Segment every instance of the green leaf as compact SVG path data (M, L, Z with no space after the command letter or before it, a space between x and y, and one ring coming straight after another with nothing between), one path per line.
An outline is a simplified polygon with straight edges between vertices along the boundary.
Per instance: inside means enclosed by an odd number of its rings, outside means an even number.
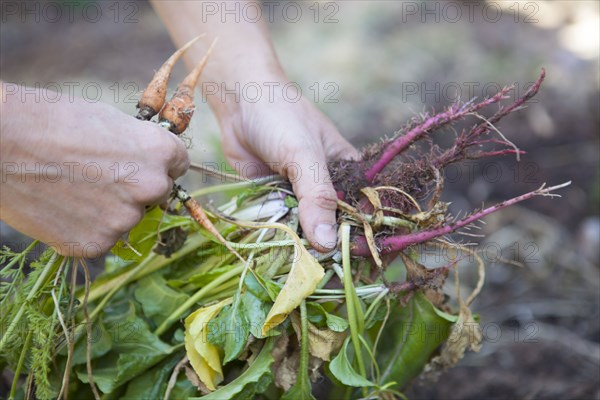
M198 287L202 287L211 282L217 277L235 268L237 266L227 264L216 268L211 268L210 270L204 271L194 275L187 279L187 283L193 284Z
M149 318L158 326L175 310L189 298L187 294L174 290L167 285L165 279L156 272L146 277L139 281L138 286L134 293L135 299L140 303L145 316Z
M250 272L246 275L244 283L246 287L250 291L257 297L264 301L270 302L274 302L282 289L283 285L279 285L270 279L265 279L255 270L250 270Z
M344 342L342 348L338 354L329 364L329 369L336 379L346 386L361 387L371 387L376 385L359 374L355 371L347 357L347 349L350 342L350 336Z
M240 297L236 307L236 301L234 298L234 304L227 311L228 314L216 324L211 327L211 334L214 335L213 329L217 329L220 335L224 336L224 356L223 365L238 358L244 349L248 340L250 334L257 338L262 338L266 336L262 334L262 327L270 308L270 303L264 301L248 289ZM273 332L269 332L267 336L272 336L279 333L275 330ZM262 294L269 300L268 296L264 290ZM245 277L251 276L251 273Z
M327 327L331 330L335 332L342 332L346 330L349 326L348 322L344 319L335 315L328 313L327 312L326 317Z
M240 294L236 292L229 314L229 318L225 323L222 333L225 337L224 348L224 353L223 364L226 364L238 358L245 346L250 331L247 319L240 304Z
M168 264L163 268L165 278L169 287L178 289L189 284L192 277L203 274L217 267L221 263L214 254L216 253L216 248L205 237L198 233L194 233L188 236L188 241L184 247L189 246L193 239L197 244L188 253L175 260L171 259ZM193 285L192 291L195 290L197 285Z
M247 290L252 294L258 298L263 301L272 301L267 289L263 280L259 278L257 274L256 275L251 269L246 275L244 280L244 284Z
M142 220L130 231L128 240L125 242L120 240L112 249L112 253L124 260L133 260L137 261L142 259L149 254L156 241L159 231L159 226L163 212L159 207L154 207L146 213Z
M212 344L224 351L226 337L225 333L227 329L231 314L231 304L223 308L216 317L211 320L208 324L207 331L207 340Z
M262 325L270 308L270 298L267 291L257 277L251 272L245 276L245 290L242 294L236 293L232 305L222 310L218 317L211 321L208 328L208 340L213 344L220 347L224 352L223 365L238 358L244 349L248 340L249 333L258 338L264 337L261 331Z
M112 340L111 336L104 326L103 322L100 320L92 325L91 342L91 358L92 360L100 357L109 352L112 347ZM73 354L72 363L73 366L86 363L87 355L87 335L83 333L76 341ZM67 346L63 348L66 356Z
M97 386L104 393L109 393L122 385L126 382L155 365L176 349L163 342L151 332L146 322L137 316L134 304L130 301L124 301L117 304L112 305L104 310L104 323L112 341L112 351L105 355L93 361L92 369ZM87 383L88 379L84 366L81 366L77 372L77 376L82 382Z
M172 390L170 395L170 399L174 400L183 399L187 399L190 397L198 394L198 389L187 379L186 375L182 373L178 378L175 385ZM162 400L162 396L157 398Z
M129 260L138 261L146 257L150 252L156 243L159 232L163 232L175 227L183 227L192 225L191 220L187 217L169 214L165 212L158 206L148 210L142 220L130 231L127 243L121 240L112 248L112 253L124 260Z
M154 367L141 374L129 382L125 395L121 398L125 400L156 399L162 399L167 386L167 383L172 373L174 368L183 356L180 352L162 361Z
M448 337L452 323L457 319L453 316L438 311L421 292L417 292L411 299L406 306L393 313L383 332L378 353L379 364L387 367L382 370L381 382L395 381L401 389L421 372L436 350Z
M270 301L264 301L248 291L243 294L241 300L241 307L243 315L249 331L255 338L262 338L267 337L262 334L262 327L271 306ZM273 332L269 332L267 336L272 336L280 333L273 329Z
M298 203L299 204L296 198L292 196L286 196L285 200L284 198L284 203L286 207L291 208L298 207Z
M308 317L309 321L314 324L320 328L326 327L331 330L335 332L342 332L346 330L349 326L348 321L342 318L332 314L328 313L321 304L313 302L307 302Z
M380 322L384 320L388 312L386 302L380 300L374 307L374 311L371 312L368 319L365 322L365 329L368 330Z
M325 317L326 312L322 306L318 303L312 302L307 302L308 320L315 325L320 328L326 327L326 315Z
M268 338L262 348L259 354L251 365L241 374L235 379L225 386L207 395L200 398L191 398L188 400L225 400L229 399L242 400L256 398L256 395L265 391L272 380L271 364L274 362L271 352L274 342L274 338Z

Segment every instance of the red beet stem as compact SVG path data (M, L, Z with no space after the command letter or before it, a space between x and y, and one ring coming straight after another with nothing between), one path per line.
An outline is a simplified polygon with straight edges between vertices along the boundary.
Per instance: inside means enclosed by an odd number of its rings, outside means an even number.
M504 208L539 195L554 196L559 196L549 193L570 185L570 181L559 185L547 188L543 185L539 189L505 201L485 209L478 211L471 215L459 221L434 229L416 232L404 235L392 236L376 240L377 246L380 250L382 255L403 250L411 245L420 244L455 231L468 225L480 219L485 216ZM360 256L367 257L371 254L367 243L365 237L357 237L353 243L352 252L353 256Z
M380 172L399 154L408 148L414 142L431 130L439 128L450 122L457 120L486 106L491 104L496 103L505 98L507 93L515 87L511 86L503 89L495 95L476 104L469 102L462 105L456 104L450 107L444 112L426 118L423 122L412 129L405 134L399 136L386 146L385 150L381 156L366 172L365 176L368 182L372 183L376 175Z
M511 86L503 89L497 94L478 103L468 102L461 106L457 104L450 107L444 112L429 117L406 133L399 136L386 145L385 149L379 158L365 173L365 177L368 183L373 183L375 178L396 156L404 151L413 143L429 132L473 113L482 108L506 98L506 94L515 87ZM459 137L459 145L449 150L437 160L437 166L442 166L453 160L469 146L479 144L475 139L490 130L490 125L498 122L501 118L518 109L537 93L545 77L545 71L542 67L540 75L536 81L527 91L524 96L508 106L503 107L497 112L485 123L480 124L463 136ZM507 153L498 153L493 155L509 154ZM506 141L502 144L511 144Z

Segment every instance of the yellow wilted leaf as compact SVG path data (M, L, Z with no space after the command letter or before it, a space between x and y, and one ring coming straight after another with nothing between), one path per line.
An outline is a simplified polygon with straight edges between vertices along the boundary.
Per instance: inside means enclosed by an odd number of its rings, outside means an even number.
M301 302L314 292L318 284L322 279L324 275L324 269L310 253L300 243L296 248L294 259L291 269L284 286L277 297L273 306L267 316L262 329L262 334L266 335L268 331L283 322L290 312L300 305ZM299 242L301 240L294 234Z
M209 390L214 391L219 383L223 380L223 376L221 364L221 358L217 348L208 341L208 323L220 312L222 308L231 303L232 299L230 298L213 305L201 308L197 310L186 318L185 323L185 346L187 355L194 370L202 382Z
M366 187L361 189L361 191L367 198L373 206L375 210L375 217L373 221L373 226L377 231L383 223L384 218L384 214L382 208L382 204L378 192L374 189L370 187Z
M316 357L323 361L330 361L332 353L334 355L338 353L347 335L346 332L336 332L326 328L319 328L308 321L308 338L309 352L311 356ZM299 313L292 313L291 317L292 324L300 342L301 328L301 323Z
M284 286L277 297L273 306L269 312L262 328L262 335L265 337L269 330L282 323L290 312L300 305L302 301L314 292L318 284L322 279L324 275L324 269L313 256L309 253L296 233L291 228L284 224L274 222L272 223L265 223L246 221L242 221L221 216L226 221L238 226L256 228L280 229L286 232L296 244L292 266Z

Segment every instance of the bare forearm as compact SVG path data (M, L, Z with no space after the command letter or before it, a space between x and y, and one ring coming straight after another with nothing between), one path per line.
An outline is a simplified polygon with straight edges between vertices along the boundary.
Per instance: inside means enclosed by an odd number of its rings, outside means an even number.
M267 28L262 20L253 22L232 14L225 14L220 11L215 14L215 7L226 7L229 11L236 8L236 2L230 1L223 3L196 1L170 1L152 0L152 5L163 21L176 45L180 46L190 39L202 33L206 33L208 38L201 43L197 44L186 53L186 61L189 67L196 65L205 53L210 42L217 37L219 41L203 74L203 82L213 82L230 86L238 82L242 84L259 80L270 81L281 81L284 76L271 43ZM217 100L220 96L209 96L208 99L218 115L222 106ZM247 1L239 1L236 9L241 10ZM255 6L260 10L260 2L251 2Z

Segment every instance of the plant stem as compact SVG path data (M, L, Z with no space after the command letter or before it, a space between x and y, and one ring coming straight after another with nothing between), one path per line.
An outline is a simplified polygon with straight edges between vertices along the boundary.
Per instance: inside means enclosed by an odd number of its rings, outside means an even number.
M278 241L249 243L227 242L231 247L237 250L242 250L246 249L255 250L260 250L273 248L278 247L290 247L299 244L293 240L276 240ZM301 239L302 243L306 246L309 244L307 240Z
M367 310L365 314L366 325L368 326L370 322L371 317L373 317L375 310L376 312L377 307L383 298L389 293L389 289L385 288L387 289L381 291L376 298L371 304Z
M323 278L319 283L316 288L315 292L318 290L325 290L327 289L322 289L329 281L334 274L336 272L332 269L327 269Z
M0 342L0 354L10 337L20 321L25 311L25 304L30 302L36 295L41 286L45 283L47 279L54 270L54 266L60 264L59 260L62 261L63 257L58 254L59 253L54 252L45 266L43 271L35 283L34 286L28 294L24 302L20 307L16 315L11 322Z
M32 331L30 330L26 338L18 363L14 372L14 376L9 396L9 400L14 399L16 393L18 381L20 374L22 368L28 351L31 343Z
M383 153L380 157L365 173L365 177L369 183L372 183L376 175L380 172L399 154L407 149L414 142L432 130L439 128L453 121L455 121L486 106L502 100L505 96L514 87L510 87L502 90L495 95L476 104L471 103L467 103L461 106L457 104L450 107L444 112L429 117L406 133L399 136L390 143L386 145Z
M421 231L408 234L388 237L377 240L377 244L378 248L382 249L381 254L387 254L403 250L409 246L422 243L455 231L468 225L492 213L504 208L540 195L553 196L557 196L550 193L555 190L568 186L571 182L570 181L559 185L547 188L543 186L536 190L502 202L495 205L479 211L459 221L445 225L435 229ZM367 257L371 254L365 237L358 237L353 244L352 255Z
M346 295L346 305L351 336L359 372L363 378L367 379L365 366L362 353L361 343L359 337L364 321L359 323L357 314L360 304L356 304L357 298L352 278L350 255L350 226L345 223L341 226L342 238L342 263L344 274L344 288ZM367 393L367 389L363 387L363 394L366 398Z
M262 185L278 180L282 180L282 177L275 175L271 175L247 181L211 186L198 190L190 194L191 197L195 198L203 196L208 194L217 193L228 191L244 189Z
M414 229L416 225L414 222L400 218L389 216L384 216L382 225L392 227L403 227L411 229ZM375 217L370 214L364 214L363 217L370 223L374 222Z
M308 321L307 312L306 301L302 301L300 305L300 311L301 333L301 344L300 365L299 369L298 378L302 375L303 376L308 373L309 365L309 353L308 330Z
M89 293L88 298L88 302L93 302L109 291L115 288L115 286L121 287L125 284L139 279L156 271L187 255L198 248L202 243L209 240L203 236L199 232L187 241L184 246L169 258L159 256L153 252L141 262L146 266L139 270L139 265L118 276L114 277L100 285L92 288ZM136 268L136 272L131 277L131 272ZM78 300L82 302L83 293ZM125 281L130 277L131 281Z
M192 296L184 303L179 307L153 332L158 336L162 334L175 322L190 308L197 302L205 296L209 294L215 288L232 278L239 275L245 267L242 265L231 270L221 275L206 285Z

